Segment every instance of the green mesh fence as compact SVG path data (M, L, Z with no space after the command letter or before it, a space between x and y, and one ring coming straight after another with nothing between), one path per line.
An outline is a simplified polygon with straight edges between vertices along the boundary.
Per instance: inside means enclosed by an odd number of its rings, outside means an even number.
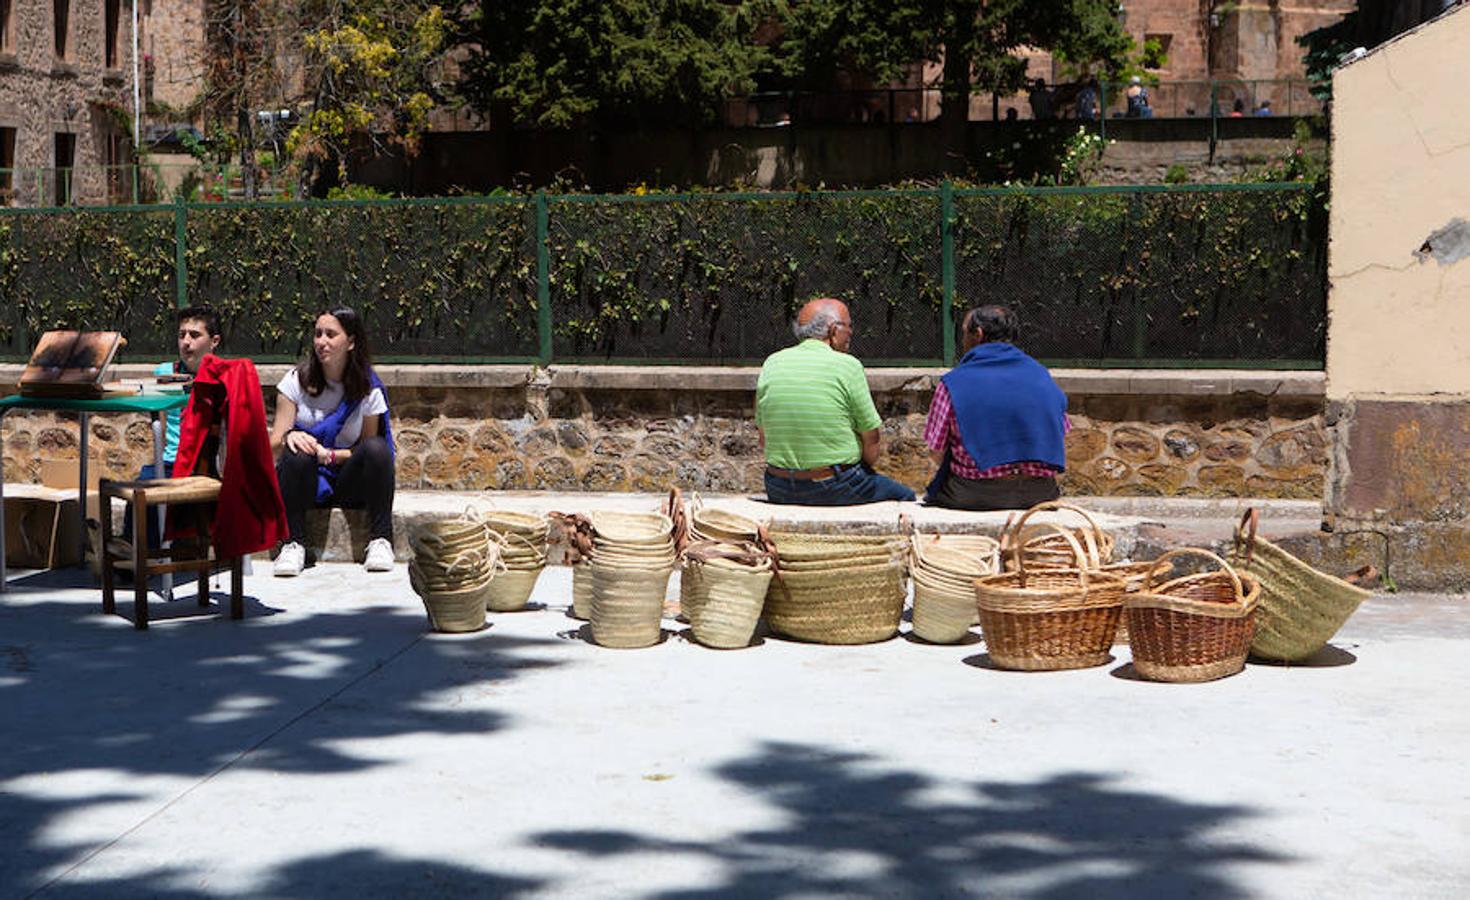
M228 352L265 359L291 359L304 352L312 313L335 304L353 305L366 317L378 355L385 360L488 362L499 360L748 363L791 343L790 317L805 299L824 294L848 300L854 314L854 352L871 364L938 364L954 356L952 324L968 306L1007 303L1021 313L1024 348L1055 364L1145 366L1226 365L1301 368L1321 366L1325 329L1325 211L1320 197L1304 186L1265 185L1192 188L883 191L200 204L72 210L0 210L0 354L23 359L39 331L49 327L121 327L130 338L130 356L171 353L172 309L182 303L213 305L225 319Z

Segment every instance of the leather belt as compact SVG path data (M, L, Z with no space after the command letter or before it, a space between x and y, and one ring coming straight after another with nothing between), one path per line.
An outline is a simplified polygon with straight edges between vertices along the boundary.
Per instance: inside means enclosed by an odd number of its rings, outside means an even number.
M838 464L836 465L819 467L808 469L786 469L768 465L766 469L766 473L775 477L797 480L803 480L816 481L831 478L855 464Z

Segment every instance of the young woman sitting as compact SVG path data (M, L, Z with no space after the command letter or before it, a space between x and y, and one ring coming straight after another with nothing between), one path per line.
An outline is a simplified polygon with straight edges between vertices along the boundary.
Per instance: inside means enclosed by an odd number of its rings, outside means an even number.
M321 506L365 507L370 519L370 537L364 565L369 572L386 572L393 568L392 515L395 473L386 389L371 367L369 346L362 322L355 310L344 306L323 313L315 319L311 355L279 382L271 441L277 457L277 474L286 510L290 535L275 561L274 572L277 576L298 576L305 564L305 522L308 509Z

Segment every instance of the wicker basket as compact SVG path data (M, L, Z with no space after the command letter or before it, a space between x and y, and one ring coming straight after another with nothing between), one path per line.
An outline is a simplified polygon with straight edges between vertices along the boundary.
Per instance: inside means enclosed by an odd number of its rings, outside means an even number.
M1091 571L1075 562L1085 559L1085 551L1071 530L1050 526L1075 557L1073 568L1029 570L1029 562L1018 540L1003 541L1012 555L1006 562L1015 570L981 577L974 581L981 626L992 662L1003 668L1027 671L1040 671L1088 667L1108 663L1122 608L1123 582L1117 576ZM1016 525L1014 538L1018 538L1030 510Z
M590 619L592 594L591 586L590 563L584 561L571 566L573 586L573 592L572 616L583 621Z
M912 540L911 565L914 595L912 618L912 629L915 636L931 643L950 644L964 640L978 617L973 582L976 577L995 573L994 560L955 549L915 534Z
M437 631L449 633L461 633L479 630L484 627L486 618L484 597L485 585L472 583L453 590L429 590L421 579L416 565L412 560L408 566L411 586L422 599L431 627Z
M706 507L696 493L690 503L690 537L693 542L710 540L731 543L749 542L757 539L761 526L753 519L716 508Z
M749 645L761 613L773 572L770 556L753 543L741 545L701 542L686 549L684 577L691 580L692 610L687 613L694 638L706 646L723 649L743 648Z
M772 631L787 637L824 644L864 644L888 639L897 633L907 592L904 584L902 564L897 560L880 564L854 567L835 562L826 569L803 571L781 571L771 580L765 599L764 616Z
M590 565L591 595L590 621L593 639L599 645L612 648L640 648L654 645L659 642L664 599L672 566L655 569L614 565L595 559Z
M1000 556L1003 564L1011 570L1015 571L1013 545L1019 540L1023 546L1026 566L1033 570L1049 568L1071 569L1076 566L1078 557L1074 549L1063 537L1069 532L1084 552L1081 558L1087 561L1089 568L1098 569L1111 562L1116 541L1113 536L1101 529L1091 515L1082 508L1065 503L1052 501L1037 504L1024 512L1014 527L1008 522L1001 539ZM1022 533L1022 524L1032 515L1042 511L1071 513L1084 520L1084 525L1069 529L1052 526L1050 534L1027 539Z
M1142 592L1128 596L1126 605L1135 668L1140 675L1154 681L1188 683L1209 681L1235 674L1243 669L1254 632L1255 611L1262 588L1251 575L1242 575L1222 559L1206 550L1183 548L1163 554L1158 562L1189 554L1217 563L1221 570L1183 576L1154 587L1150 575Z
M1256 631L1250 648L1253 655L1266 659L1294 662L1307 658L1324 647L1371 592L1341 579L1319 571L1273 543L1257 535L1258 512L1251 508L1237 529L1230 560L1238 569L1255 577L1261 585L1261 596L1256 615Z

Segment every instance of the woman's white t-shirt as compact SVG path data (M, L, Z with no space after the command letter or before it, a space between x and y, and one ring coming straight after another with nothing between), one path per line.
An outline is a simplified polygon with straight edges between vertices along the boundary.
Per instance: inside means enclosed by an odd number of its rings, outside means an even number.
M328 380L321 394L314 396L307 394L301 386L297 370L292 368L277 385L280 396L290 400L296 405L295 427L309 430L335 411L342 401L345 393L343 383ZM364 417L384 414L389 410L382 389L372 388L344 423L337 436L334 446L339 449L354 447L361 435Z

